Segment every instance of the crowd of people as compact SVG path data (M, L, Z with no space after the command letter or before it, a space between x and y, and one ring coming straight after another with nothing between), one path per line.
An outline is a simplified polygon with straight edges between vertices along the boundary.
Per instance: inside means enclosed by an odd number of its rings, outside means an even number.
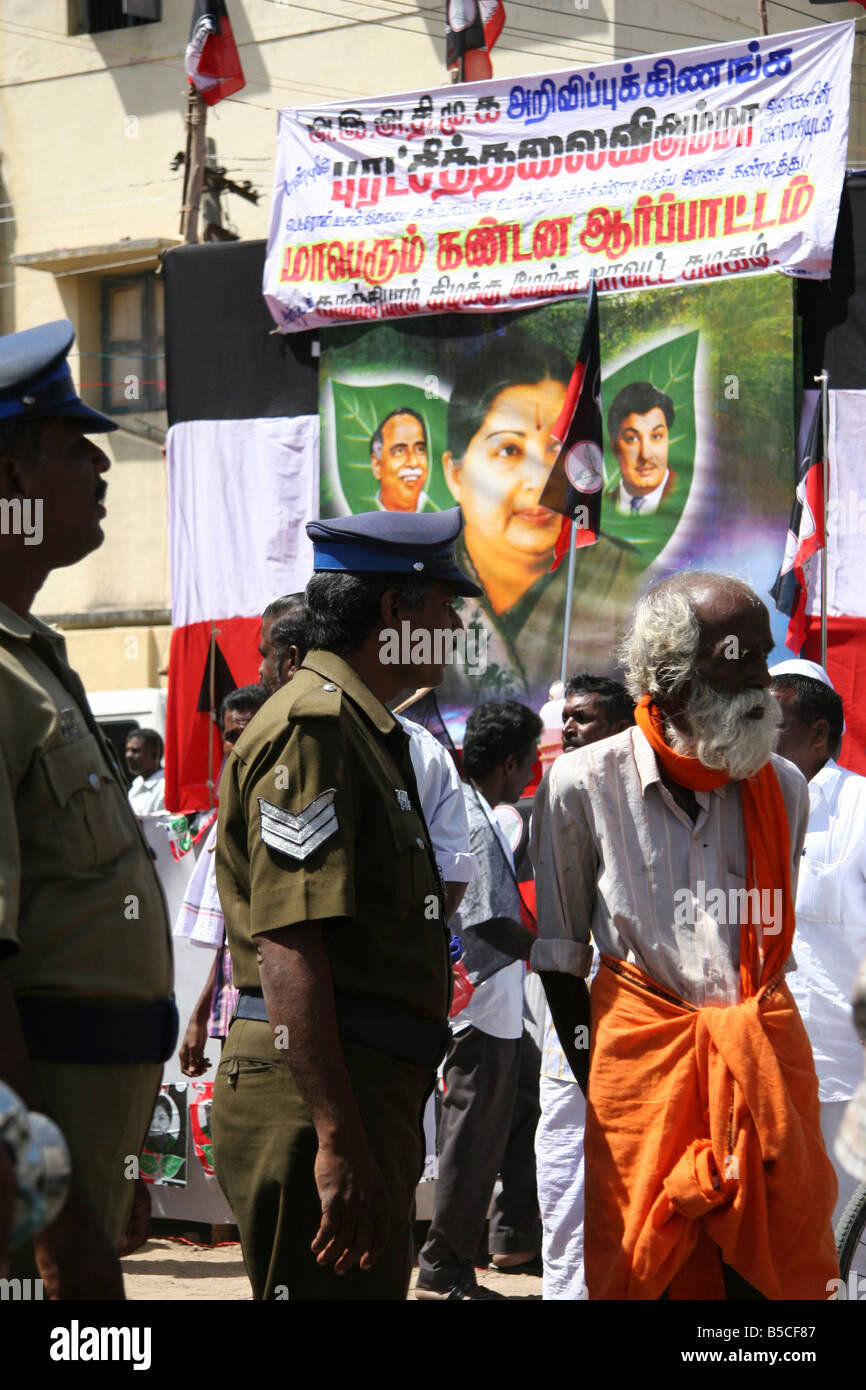
M617 660L625 682L588 670L572 676L562 694L561 754L550 758L534 797L529 835L535 894L525 892L498 809L520 802L536 771L543 719L516 699L485 700L469 712L459 767L442 741L394 708L403 693L439 685L441 644L403 642L399 660L380 660L384 633L458 632L457 598L482 599L472 533L459 510L394 515L382 510L308 524L315 570L304 594L274 600L262 614L260 683L232 692L218 712L225 759L217 819L203 845L175 931L214 954L180 1047L184 1074L202 1076L208 1036L223 1040L213 1091L214 1169L236 1220L255 1299L405 1299L412 1269L414 1196L425 1154L421 1115L442 1070L434 1215L418 1255L417 1298L469 1302L497 1296L477 1282L479 1254L515 1277L540 1261L548 1300L827 1299L838 1275L831 1221L866 1171L866 1085L849 1000L866 942L865 780L836 765L845 713L824 669L798 660L767 670L773 643L766 605L740 578L686 571L656 582L637 602ZM41 548L4 532L0 593L0 687L17 720L7 721L0 800L0 1074L28 1107L54 1115L73 1155L72 1191L59 1217L10 1255L15 1275L40 1274L52 1298L122 1298L119 1258L146 1238L142 1188L125 1161L139 1150L177 1034L165 905L137 819L161 794L159 735L133 730L125 748L132 792L55 634L29 611L43 579L98 547L107 458L85 435L114 426L79 400L66 364L69 326L52 325L0 341L0 480L7 496L50 495ZM490 402L460 412L456 401L451 486L457 495Z

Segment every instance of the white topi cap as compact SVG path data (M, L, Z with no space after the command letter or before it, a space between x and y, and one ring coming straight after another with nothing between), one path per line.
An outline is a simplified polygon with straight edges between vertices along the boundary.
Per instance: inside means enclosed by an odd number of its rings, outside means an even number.
M819 681L835 692L835 688L825 668L818 663L807 659L793 658L777 664L768 670L771 677L791 674L805 677ZM843 733L846 732L846 725L843 717Z
M790 674L803 676L820 681L831 689L836 690L827 672L819 663L806 659L796 659L792 658L777 664L769 669L770 677Z

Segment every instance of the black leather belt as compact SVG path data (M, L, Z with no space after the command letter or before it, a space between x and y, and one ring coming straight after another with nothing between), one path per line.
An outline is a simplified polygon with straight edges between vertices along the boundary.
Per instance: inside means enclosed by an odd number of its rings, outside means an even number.
M177 1008L173 999L150 1005L120 1005L88 1003L47 997L21 996L16 1000L28 1049L34 1060L112 1065L117 1064L162 1063L172 1057L177 1043L179 1021Z
M262 991L242 988L239 992L232 1018L265 1022L269 1021Z
M446 1021L437 1022L417 1017L391 1005L370 998L335 994L335 1003L339 1033L343 1040L372 1048L426 1069L435 1069L445 1055L450 1039L450 1030ZM234 1017L256 1021L269 1022L263 992L251 988L240 990Z

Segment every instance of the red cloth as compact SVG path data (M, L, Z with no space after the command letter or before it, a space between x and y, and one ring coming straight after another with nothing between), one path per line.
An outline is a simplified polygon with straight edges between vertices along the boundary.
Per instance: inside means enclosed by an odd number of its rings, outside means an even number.
M202 690L208 691L208 670L212 624L206 621L175 628L171 639L166 717L165 804L172 813L206 809L215 802L208 788L208 748L211 741L213 752L210 764L214 780L218 777L223 758L222 745L207 708L202 708ZM218 649L233 688L257 682L259 659L257 648L261 626L261 617L220 619L216 624Z
M841 765L861 775L866 775L866 702L860 696L866 685L866 618L851 616L830 616L826 627L828 633L826 668L836 690L842 698L846 724L839 761ZM807 633L802 653L804 657L821 662L820 617L811 616L806 619Z

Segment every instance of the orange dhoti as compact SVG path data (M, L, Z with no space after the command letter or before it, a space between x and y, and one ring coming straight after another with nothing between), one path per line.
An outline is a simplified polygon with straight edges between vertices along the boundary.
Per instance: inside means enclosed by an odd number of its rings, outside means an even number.
M770 1300L826 1300L838 1269L830 1221L836 1195L836 1179L821 1138L817 1081L808 1037L787 986L779 977L737 1006L697 1008L682 1001L629 964L605 957L592 988L593 1032L586 1134L586 1270L590 1299L658 1299L670 1285L672 1298L724 1298L720 1258Z

